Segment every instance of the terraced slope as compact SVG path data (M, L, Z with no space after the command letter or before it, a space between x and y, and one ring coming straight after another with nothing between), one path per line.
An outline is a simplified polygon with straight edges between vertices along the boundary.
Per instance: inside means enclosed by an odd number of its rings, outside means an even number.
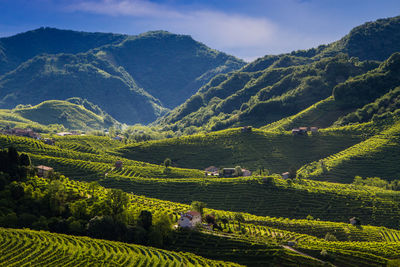
M105 265L110 266L240 266L234 263L211 260L189 253L185 253L175 252L137 245L123 243L89 238L50 233L42 231L22 230L0 228L0 266L19 266L23 265L38 266L101 266Z
M400 217L400 207L398 203L400 199L400 193L395 191L380 190L375 188L361 187L305 180L290 183L278 178L226 178L218 179L214 178L202 179L123 179L105 179L100 181L103 186L119 188L139 195L188 204L195 200L205 202L209 208L239 212L249 212L253 215L305 219L308 215L322 220L348 223L349 218L356 216L362 220L363 224L367 224L397 228Z
M302 167L299 171L304 177L308 177L314 179L350 183L352 182L355 176L370 177L380 177L387 180L399 179L400 175L400 165L396 163L400 162L400 123L397 118L394 122L388 120L386 124L389 125L394 124L388 129L384 130L362 142L340 152L329 156L323 159L323 167L320 162L313 162Z
M361 137L353 133L323 133L313 136L293 136L287 132L280 133L263 131L255 129L251 132L242 133L240 129L236 128L207 134L202 134L134 144L116 149L115 155L131 159L159 164L163 162L166 157L170 158L175 165L181 167L203 169L212 165L219 167L234 167L238 165L244 168L255 170L263 167L271 172L278 173L286 171L293 166L298 168L305 164L338 152L361 141Z
M101 143L91 149L82 145L77 149L77 146L71 147L76 150L70 150L65 143L60 147L45 144L41 141L30 138L5 135L0 135L0 147L5 148L14 145L18 150L29 154L33 163L37 165L45 165L53 167L55 171L61 172L71 178L85 180L97 180L105 177L106 173L128 177L203 177L204 173L202 171L190 169L170 168L166 172L163 166L157 165L125 159L118 157L107 155L100 149L102 143L108 146L118 146L117 141L109 140L108 144L103 138L96 138ZM122 159L124 164L122 169L114 169L115 162ZM85 137L81 137L83 142L88 139ZM80 153L79 150L85 151Z
M344 109L341 107L339 107L332 96L331 96L326 99L319 102L300 112L295 115L285 118L273 123L272 123L260 128L266 130L290 130L294 128L305 126L310 127L314 126L320 128L325 128L330 126L340 117L345 115L349 112L353 111L353 109Z

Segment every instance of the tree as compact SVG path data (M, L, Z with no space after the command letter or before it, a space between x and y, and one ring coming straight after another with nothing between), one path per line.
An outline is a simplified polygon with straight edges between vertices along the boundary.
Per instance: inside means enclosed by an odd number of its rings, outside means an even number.
M152 225L152 214L151 212L146 210L142 210L139 216L139 222L138 220L139 225L143 227L146 231L148 231Z
M203 215L203 211L206 206L207 205L203 202L197 201L193 201L191 204L191 208L196 211L197 211L202 215Z
M167 158L164 160L164 164L165 168L168 168L171 164L171 159L169 158Z
M237 176L242 176L243 174L242 168L240 166L236 166L235 168L235 172L234 175Z
M111 210L111 217L115 220L124 212L129 202L129 196L123 191L119 189L112 189L108 192L107 196L107 200Z
M23 153L19 156L19 161L22 166L29 166L31 165L31 161L29 156L27 154Z
M297 169L295 167L291 167L289 170L289 178L294 179L297 177Z

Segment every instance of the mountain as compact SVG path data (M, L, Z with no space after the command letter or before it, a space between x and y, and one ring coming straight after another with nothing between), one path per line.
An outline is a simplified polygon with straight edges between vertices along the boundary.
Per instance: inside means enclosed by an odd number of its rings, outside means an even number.
M198 93L157 121L158 125L167 130L183 131L191 126L191 132L202 131L211 131L249 124L257 127L265 125L296 114L318 102L323 100L333 95L340 98L340 94L348 89L342 89L346 81L379 67L379 61L385 60L391 55L400 50L400 16L366 23L353 29L345 37L334 43L307 50L299 50L288 54L276 55L268 55L248 64L239 70L234 72L215 76L211 81L199 89ZM342 116L360 106L350 104L346 106L342 104L337 110ZM364 96L367 102L372 101L382 94L362 95L358 104L363 105L367 103L363 101ZM352 98L358 103L357 91Z
M38 29L15 35L10 37L0 38L0 75L1 75L16 68L20 64L38 55L45 54L69 53L74 54L84 52L97 47L109 44L121 42L127 36L119 34L99 33L91 33L68 30L61 30L53 28L43 27Z
M38 56L21 64L17 69L6 74L0 78L0 106L4 108L12 108L19 104L37 104L49 99L63 100L73 97L81 97L97 105L119 121L128 123L147 122L155 119L164 109L158 101L136 85L129 74L92 54L59 54Z
M244 62L231 56L211 49L187 36L173 34L166 32L150 32L136 36L78 32L46 28L43 28L14 36L0 39L0 108L12 108L19 104L28 104L35 105L46 100L63 100L73 97L79 97L90 101L121 122L132 124L137 123L148 123L153 121L167 110L183 102L216 74L229 72L243 66Z

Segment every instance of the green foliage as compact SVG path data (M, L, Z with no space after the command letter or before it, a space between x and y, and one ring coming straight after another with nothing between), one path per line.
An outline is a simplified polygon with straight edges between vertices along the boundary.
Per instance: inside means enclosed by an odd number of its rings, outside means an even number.
M168 110L164 107L172 108L186 100L215 75L232 71L243 66L244 62L236 58L209 48L195 41L189 36L177 35L162 31L150 32L135 36L77 32L45 28L1 39L0 43L5 60L0 63L0 107L10 108L20 104L38 104L45 100L75 98L87 99L95 105L89 105L82 100L71 100L76 103L82 104L91 111L97 106L119 121L130 124L151 122ZM106 122L113 122L109 116L105 116ZM22 43L30 44L22 47ZM60 45L60 40L65 41ZM56 93L53 88L58 88Z
M108 128L111 126L115 126L119 127L119 123L112 118L106 119L107 114L101 114L96 114L81 105L73 104L66 101L53 100L49 101L45 101L35 106L27 108L21 108L13 110L14 113L20 115L25 118L43 125L60 124L69 129L87 130L92 129L101 129Z
M207 204L203 202L197 201L193 201L191 204L191 208L195 211L199 212L202 216L204 213L204 209L206 208Z

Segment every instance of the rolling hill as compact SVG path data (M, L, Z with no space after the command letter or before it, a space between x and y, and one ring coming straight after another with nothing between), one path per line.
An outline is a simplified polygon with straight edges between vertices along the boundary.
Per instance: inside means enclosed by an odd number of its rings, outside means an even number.
M337 42L311 49L273 56L268 55L248 64L236 72L215 76L211 81L200 89L198 93L157 121L157 123L162 129L178 131L191 127L193 132L204 131L213 131L237 126L248 125L260 127L296 114L333 95L340 105L336 109L336 118L332 117L332 111L328 119L332 124L338 118L374 100L393 88L391 83L397 83L396 74L392 77L389 72L396 73L398 60L395 53L400 51L398 30L400 29L400 16L367 23L355 28L347 35ZM369 79L371 88L369 93L362 93L361 98L356 98L361 92L352 89L357 78L362 86L366 84L364 79ZM353 103L344 104L346 98ZM385 61L381 66L376 60ZM325 122L322 127L330 126ZM320 121L325 121L322 115Z
M160 31L146 33L136 36L78 32L46 28L36 30L5 38L0 38L1 55L0 82L0 108L13 108L19 104L28 104L35 105L46 100L63 100L73 97L79 97L90 101L121 122L132 124L152 122L168 110L183 102L216 74L229 72L244 66L244 61L209 48L187 36ZM31 43L28 47L21 47L24 42Z
M108 115L97 114L85 108L84 106L71 103L67 101L53 100L49 100L32 107L28 107L13 109L12 112L21 116L22 117L43 125L60 124L68 129L85 130L110 128L108 127L118 126L118 122Z

